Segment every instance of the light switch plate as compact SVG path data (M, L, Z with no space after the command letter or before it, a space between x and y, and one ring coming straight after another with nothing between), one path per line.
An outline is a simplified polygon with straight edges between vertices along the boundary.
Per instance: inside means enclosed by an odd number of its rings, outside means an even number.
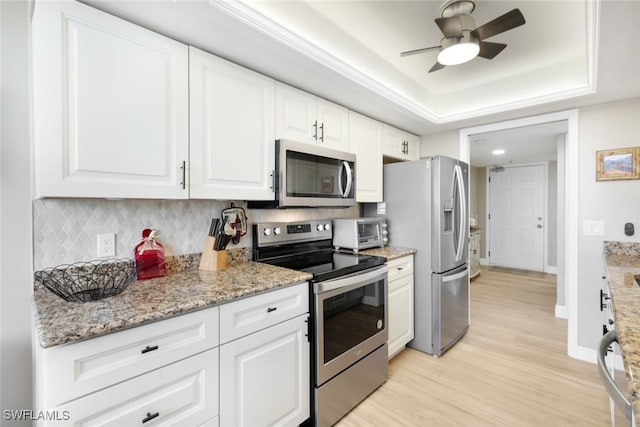
M583 234L586 236L604 236L604 221L585 220L583 223Z

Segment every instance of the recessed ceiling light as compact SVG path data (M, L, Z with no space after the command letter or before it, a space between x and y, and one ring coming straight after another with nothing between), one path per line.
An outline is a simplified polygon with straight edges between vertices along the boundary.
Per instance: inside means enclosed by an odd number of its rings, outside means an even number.
M502 155L506 152L505 151L504 149L495 149L497 150L493 150L492 153L494 155Z

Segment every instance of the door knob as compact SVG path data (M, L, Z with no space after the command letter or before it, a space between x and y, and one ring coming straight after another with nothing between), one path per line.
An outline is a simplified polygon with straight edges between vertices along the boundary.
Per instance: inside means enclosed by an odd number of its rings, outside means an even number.
M542 220L542 217L537 217L537 220L540 221Z
M539 224L538 223L537 228L541 229L539 228L542 228L542 226L543 225Z

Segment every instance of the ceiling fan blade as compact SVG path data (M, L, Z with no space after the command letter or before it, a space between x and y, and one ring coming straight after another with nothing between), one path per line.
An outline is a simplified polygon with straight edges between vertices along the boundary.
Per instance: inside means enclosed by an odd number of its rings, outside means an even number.
M428 72L429 73L436 71L437 71L444 68L446 66L444 65L443 65L438 62L437 61L434 65Z
M488 59L492 59L502 51L508 45L501 43L496 43L492 42L480 41L479 46L480 50L479 51L478 56Z
M525 19L519 9L514 9L472 31L472 34L480 40L486 39L501 33L525 24Z
M401 52L400 56L403 57L422 53L441 48L440 46L432 46L434 47L430 47L418 49L402 52Z
M454 17L442 18L436 18L435 21L439 28L446 38L455 37L462 37L463 33L462 22L458 16L452 16Z

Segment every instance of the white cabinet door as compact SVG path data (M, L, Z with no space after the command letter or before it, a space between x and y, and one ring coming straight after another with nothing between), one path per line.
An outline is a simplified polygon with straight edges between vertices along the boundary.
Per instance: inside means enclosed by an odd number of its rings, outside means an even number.
M315 144L342 151L350 152L348 128L349 122L349 112L346 108L284 84L276 82L276 139L287 139L306 143Z
M276 82L276 139L285 139L315 144L318 133L318 126L316 118L316 97L312 95L281 83Z
M350 152L349 148L348 129L349 113L348 109L320 98L317 98L317 120L319 124L318 135L318 144L330 148L346 152Z
M309 417L310 393L310 372L309 343L306 336L308 315L306 314L295 318L231 342L220 347L220 425L241 427L278 426L297 426Z
M384 124L384 130L383 155L397 159L410 161L419 159L420 139L416 136Z
M413 314L414 306L414 275L410 274L389 282L388 301L388 322L389 326L388 337L388 348L389 358L395 356L398 352L404 348L407 343L413 339L414 335L414 318Z
M190 198L210 199L273 200L275 196L273 185L273 177L275 161L275 138L274 121L275 113L275 80L191 47L190 57Z
M36 197L187 198L186 165L188 154L188 49L185 45L77 2L37 2L33 22L33 61Z
M383 160L382 150L383 128L382 123L376 121L356 113L349 111L349 123L350 147L357 157L356 162L356 202L383 202Z

